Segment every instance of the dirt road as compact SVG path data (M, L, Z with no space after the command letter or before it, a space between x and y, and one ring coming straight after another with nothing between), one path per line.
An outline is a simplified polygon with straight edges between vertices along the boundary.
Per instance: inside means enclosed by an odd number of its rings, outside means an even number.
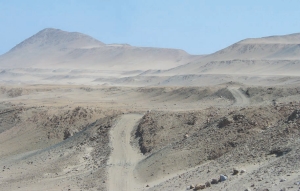
M136 165L143 157L143 155L133 148L130 143L131 132L136 124L140 119L143 115L135 114L126 114L128 115L123 115L117 124L112 130L110 134L111 138L111 142L112 152L108 163L109 165L108 174L109 172L109 176L108 191L114 191L118 190L121 191L129 191L140 190L140 185L137 180L134 176L134 169Z
M250 104L250 101L249 100L244 93L239 90L239 87L231 87L227 89L232 93L232 94L234 97L236 101L234 105L239 106L246 106Z

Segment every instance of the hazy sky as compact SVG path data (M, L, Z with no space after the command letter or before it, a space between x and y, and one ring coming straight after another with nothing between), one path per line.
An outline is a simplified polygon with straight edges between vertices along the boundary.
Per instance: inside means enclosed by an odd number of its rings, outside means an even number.
M83 0L0 0L0 22L1 26L0 35L0 54L3 54L17 44L41 30L48 27L57 28L68 31L74 31L87 34L105 43L126 43L137 46L143 46L173 48L177 48L185 50L191 54L205 54L214 52L240 40L245 38L287 34L300 32L300 0L261 0L257 1L249 0Z

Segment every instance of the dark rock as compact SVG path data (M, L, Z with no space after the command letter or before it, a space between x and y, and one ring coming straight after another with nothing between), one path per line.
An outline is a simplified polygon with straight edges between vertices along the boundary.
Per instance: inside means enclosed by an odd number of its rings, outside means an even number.
M208 180L205 184L206 187L211 187L211 184Z
M218 180L216 179L212 179L211 184L218 184Z
M65 129L64 134L64 139L63 137L64 140L68 139L71 135L70 131L68 130L70 129Z
M300 110L297 110L293 111L293 113L288 117L288 121L292 121L296 119L299 119L300 117Z
M221 128L222 128L230 124L231 122L232 124L232 120L226 117L224 118L219 122L218 127Z
M240 172L238 170L234 169L233 170L233 175L236 175Z
M194 189L195 190L200 190L205 189L205 185L197 184Z
M276 148L272 149L269 153L271 155L275 154L277 156L275 157L280 157L288 153L293 149L290 148Z

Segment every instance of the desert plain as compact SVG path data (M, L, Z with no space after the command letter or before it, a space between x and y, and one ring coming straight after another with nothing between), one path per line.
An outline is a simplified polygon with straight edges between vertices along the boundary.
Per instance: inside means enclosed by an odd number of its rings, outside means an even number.
M66 190L141 191L210 190L247 191L254 190L261 191L300 190L300 34L293 34L282 36L274 36L243 40L212 54L206 55L190 55L183 50L142 47L136 47L126 44L105 44L89 36L79 33L49 28L41 31L25 40L0 57L0 190L47 191ZM226 177L225 181L219 176Z

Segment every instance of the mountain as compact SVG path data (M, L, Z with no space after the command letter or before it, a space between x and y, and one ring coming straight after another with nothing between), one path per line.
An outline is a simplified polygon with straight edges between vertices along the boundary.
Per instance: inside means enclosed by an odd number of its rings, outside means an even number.
M25 40L0 57L0 82L9 83L32 83L93 84L98 84L136 86L158 86L176 86L216 84L233 81L251 84L252 83L260 84L264 80L267 84L271 81L275 84L282 84L292 76L297 76L289 81L297 82L300 72L300 33L288 35L245 39L212 54L203 56L191 55L182 50L174 49L142 47L135 47L128 44L106 44L84 34L73 32L68 32L57 29L48 28L41 31L29 38ZM275 76L276 80L271 79L269 81L270 76ZM290 77L285 79L285 75Z
M19 51L24 51L32 49L37 50L53 48L63 49L72 48L87 48L100 47L105 45L105 44L87 35L75 32L67 32L57 29L50 28L46 28L29 38L25 40L13 48L10 52Z
M299 59L300 51L300 33L288 35L280 36L274 36L261 38L249 39L243 40L230 46L211 55L209 57L214 60L229 60L236 59L259 60L263 59L270 60L295 60Z
M275 36L260 38L255 38L243 40L217 52L198 59L188 64L169 70L164 73L166 75L201 74L233 74L278 75L300 75L300 33L294 34L279 36Z
M75 32L68 32L57 29L48 28L41 31L17 45L8 52L0 57L0 68L57 68L80 69L122 70L137 70L141 69L145 70L152 69L167 69L181 65L200 57L188 55L185 51L173 49L138 47L131 46L127 44L105 44L87 35Z

